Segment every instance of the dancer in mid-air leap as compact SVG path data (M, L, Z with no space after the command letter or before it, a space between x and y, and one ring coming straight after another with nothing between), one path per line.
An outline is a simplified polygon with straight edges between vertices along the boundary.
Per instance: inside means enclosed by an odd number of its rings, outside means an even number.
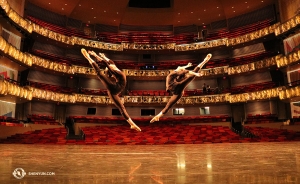
M123 103L122 102L119 96L120 93L125 89L126 85L126 75L118 68L117 67L114 62L106 57L103 53L99 53L99 55L98 55L93 51L88 51L88 53L85 49L81 49L81 51L84 56L89 62L95 70L99 79L104 85L107 88L108 94L110 98L126 120L131 126L131 129L134 129L138 131L142 131L141 130L132 120L128 114ZM101 72L101 70L97 63L90 57L90 55L94 56L97 60L104 63L108 71L112 76L115 80L113 80Z
M195 67L193 71L185 70L189 67L193 65L190 62L188 65L181 67L182 66L177 67L177 69L173 71L167 76L166 81L166 90L172 93L172 95L169 101L161 112L153 118L151 119L150 123L152 123L160 120L158 119L168 112L170 108L176 104L179 99L183 96L184 90L191 81L193 81L196 76L200 76L199 72L203 66L207 63L212 56L211 54L208 54L204 60L204 61L199 64L199 65Z

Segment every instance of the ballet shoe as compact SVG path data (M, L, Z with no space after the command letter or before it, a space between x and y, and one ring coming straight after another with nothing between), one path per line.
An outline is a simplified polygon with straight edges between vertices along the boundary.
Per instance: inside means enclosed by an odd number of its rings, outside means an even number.
M141 130L137 125L133 124L132 123L130 128L133 129L137 130L135 131L140 131L141 133Z
M210 60L212 56L213 55L209 53L204 60Z
M156 116L150 120L150 123L154 123L155 121L159 121L159 117Z
M209 61L212 56L212 54L208 54L204 60L203 59L202 63L201 63L197 66L201 68L200 69Z
M83 48L81 49L81 53L82 53L84 57L89 58L89 55L87 51Z

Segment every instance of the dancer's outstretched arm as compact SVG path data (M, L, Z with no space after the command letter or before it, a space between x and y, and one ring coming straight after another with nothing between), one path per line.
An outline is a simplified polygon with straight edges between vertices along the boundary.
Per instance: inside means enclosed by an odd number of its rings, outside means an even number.
M192 66L192 63L189 63L185 66L178 66L177 69L174 70L177 71L183 70Z

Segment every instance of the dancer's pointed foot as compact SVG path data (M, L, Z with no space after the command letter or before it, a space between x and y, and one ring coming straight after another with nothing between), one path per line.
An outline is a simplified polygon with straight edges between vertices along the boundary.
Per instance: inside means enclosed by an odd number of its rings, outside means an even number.
M137 130L135 131L140 131L141 133L141 130L137 125L133 123L133 125L132 123L130 128L133 129Z
M159 116L156 116L150 120L150 123L154 123L155 121L159 121Z
M204 60L205 61L207 61L211 59L212 55L212 54L209 53Z
M82 47L81 52L85 58L89 59L90 57L89 53L83 48Z
M211 59L212 55L213 54L208 54L205 58L198 66L199 68L200 66L200 69Z
M81 52L86 59L88 60L91 65L96 62L92 59L91 58L88 52L83 48L82 47Z

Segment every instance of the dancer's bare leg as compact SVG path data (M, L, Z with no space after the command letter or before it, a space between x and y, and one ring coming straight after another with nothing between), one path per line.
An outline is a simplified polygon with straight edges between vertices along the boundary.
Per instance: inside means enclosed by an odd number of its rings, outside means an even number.
M130 117L127 121L131 126L131 127L129 128L134 129L137 131L141 131L141 130L131 119Z
M173 107L176 103L182 96L184 94L179 94L181 95L172 95L169 101L161 112L150 120L150 123L152 123L156 121L159 121L160 118L169 111L169 109Z
M131 126L131 127L129 128L134 129L138 131L142 131L141 130L132 120L127 112L125 107L120 98L118 95L112 95L108 90L108 95L117 108L118 108L122 115Z

